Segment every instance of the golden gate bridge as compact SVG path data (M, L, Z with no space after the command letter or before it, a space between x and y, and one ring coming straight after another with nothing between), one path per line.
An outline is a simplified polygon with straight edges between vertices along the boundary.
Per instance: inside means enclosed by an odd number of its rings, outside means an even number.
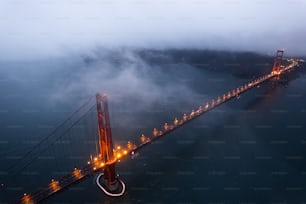
M204 103L200 105L189 113L185 113L180 117L175 117L170 123L165 123L159 128L154 128L151 135L141 135L139 144L129 142L124 146L117 146L114 149L110 124L107 95L96 94L96 109L98 121L98 130L99 150L96 156L91 158L82 168L74 168L74 170L63 177L56 179L52 179L50 183L44 188L39 189L35 192L27 194L26 192L18 201L18 203L29 204L40 202L52 196L74 184L90 176L97 174L96 182L99 188L108 196L122 196L125 191L125 183L120 179L116 173L116 163L128 157L132 157L139 151L146 146L159 139L165 136L195 119L221 105L237 97L243 93L273 78L279 78L280 76L289 72L299 65L300 62L304 62L304 60L291 58L287 60L287 65L283 65L283 56L284 50L278 50L274 59L272 71L236 88L222 94L208 102ZM73 122L72 126L76 124ZM31 161L27 164L30 165Z

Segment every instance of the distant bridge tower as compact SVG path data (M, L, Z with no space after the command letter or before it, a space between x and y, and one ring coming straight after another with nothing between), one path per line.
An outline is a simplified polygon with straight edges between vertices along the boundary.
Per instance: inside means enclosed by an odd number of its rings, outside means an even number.
M274 63L272 71L272 74L280 74L281 68L280 70L281 66L282 63L284 50L277 50L276 57L275 55Z
M100 156L99 154L101 160L106 163L114 161L113 150L113 145L112 138L108 108L107 95L102 95L98 93L96 96L97 111L98 121L99 147L100 145ZM96 180L97 184L107 195L112 196L122 196L125 190L125 185L121 180L117 178L115 167L115 162L104 167L104 173L99 175Z

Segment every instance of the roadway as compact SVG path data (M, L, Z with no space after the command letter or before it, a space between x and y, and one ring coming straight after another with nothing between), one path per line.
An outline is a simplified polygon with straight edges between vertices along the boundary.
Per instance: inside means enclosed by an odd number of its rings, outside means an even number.
M183 114L180 118L175 118L170 124L166 123L159 129L154 128L151 136L140 135L141 144L137 145L129 142L126 147L122 147L118 146L114 151L114 159L107 163L105 163L99 159L99 156L95 157L92 161L88 161L87 165L79 169L75 168L71 173L57 180L52 179L46 188L39 189L39 190L31 194L24 194L18 203L28 204L37 203L42 201L76 183L87 177L94 175L97 172L103 171L104 167L113 163L119 162L123 159L127 157L133 156L144 147L183 126L189 122L206 113L210 111L220 105L228 101L237 97L241 94L253 88L270 79L281 75L291 70L299 64L299 60L293 59L288 59L289 65L281 68L278 72L273 72L266 74L243 85L237 88L227 92L210 101L205 103L201 105L196 109L187 114Z

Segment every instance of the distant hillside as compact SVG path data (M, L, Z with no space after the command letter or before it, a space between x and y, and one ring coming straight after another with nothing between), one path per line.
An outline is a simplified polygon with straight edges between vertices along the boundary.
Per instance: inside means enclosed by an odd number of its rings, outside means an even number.
M89 64L106 61L110 62L113 64L135 63L138 58L142 60L149 65L154 66L162 66L168 64L187 64L198 68L216 72L227 72L237 77L244 78L252 78L268 72L272 69L273 63L273 56L262 55L257 53L247 52L216 51L208 50L177 50L173 49L165 50L150 50L147 49L143 50L135 50L131 52L134 57L130 57L129 50L118 50L102 51L96 50L92 56L83 56L84 62Z
M273 65L273 57L250 52L237 52L221 51L199 50L167 50L163 51L157 50L142 50L138 52L139 56L143 59L148 63L152 65L172 64L176 64L180 63L189 64L196 67L200 69L204 69L212 71L223 72L229 72L233 75L239 77L248 78L256 76L270 71Z

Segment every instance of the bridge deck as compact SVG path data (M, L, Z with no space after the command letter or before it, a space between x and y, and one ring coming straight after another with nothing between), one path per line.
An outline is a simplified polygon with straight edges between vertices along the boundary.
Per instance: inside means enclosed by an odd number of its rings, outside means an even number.
M48 187L39 190L32 194L25 194L19 201L19 203L29 204L32 203L36 203L41 201L77 182L87 177L92 175L98 171L102 171L104 167L112 163L117 162L122 159L129 156L133 156L134 154L145 146L162 137L166 135L180 127L220 105L259 85L260 84L272 78L283 74L298 65L298 61L292 59L291 64L287 66L282 68L278 73L270 73L253 80L248 83L241 86L226 93L207 103L200 106L189 114L185 114L179 119L175 119L172 124L168 125L167 123L161 128L164 130L160 130L154 129L153 132L152 137L145 137L141 144L137 146L135 145L130 146L127 150L121 149L119 151L115 150L115 156L114 160L110 162L105 164L97 158L94 159L94 161L88 163L87 165L80 169L76 169L71 173L63 177L58 180L52 180Z

